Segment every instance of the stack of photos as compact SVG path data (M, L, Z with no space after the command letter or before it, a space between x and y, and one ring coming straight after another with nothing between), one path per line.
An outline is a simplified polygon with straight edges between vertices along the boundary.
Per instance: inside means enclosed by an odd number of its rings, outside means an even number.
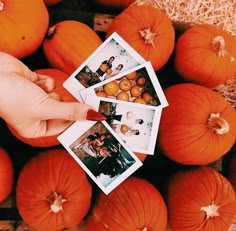
M140 167L142 166L142 162L136 157L135 152L153 155L157 136L162 109L169 105L153 68L150 62L145 60L115 32L110 37L106 39L100 47L64 82L63 86L79 101L90 105L106 117L106 120L100 122L88 121L77 121L58 137L59 141L78 163L101 189L105 194L109 193Z

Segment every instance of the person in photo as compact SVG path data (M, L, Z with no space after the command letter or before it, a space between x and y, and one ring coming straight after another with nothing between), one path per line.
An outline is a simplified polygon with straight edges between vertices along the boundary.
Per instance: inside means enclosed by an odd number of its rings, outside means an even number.
M101 80L105 80L118 74L119 74L123 67L123 64L120 64L113 69L109 69L107 70L105 75L101 78L99 79Z
M141 124L140 125L144 123L144 120L141 118L137 118L135 117L133 112L131 111L126 112L128 113L123 114L107 115L103 115L106 117L106 121L110 124L125 124L129 126L129 127L133 127L137 124Z
M92 76L90 80L88 82L89 85L91 86L98 83L102 81L103 80L101 80L103 76L106 72L107 70L112 68L112 64L115 59L114 55L113 57L112 55L108 60L104 60L96 71Z

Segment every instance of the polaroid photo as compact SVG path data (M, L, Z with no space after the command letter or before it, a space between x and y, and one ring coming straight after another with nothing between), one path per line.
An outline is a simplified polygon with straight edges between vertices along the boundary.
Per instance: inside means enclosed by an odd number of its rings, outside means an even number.
M86 103L94 107L98 111L102 114L106 116L106 121L110 126L117 134L129 147L133 152L139 152L152 155L154 154L159 125L162 109L156 109L140 104L133 104L128 102L99 97L92 95L87 95L86 99Z
M169 105L162 88L159 82L155 72L152 67L151 62L148 61L133 68L123 73L116 76L110 78L100 83L80 91L80 94L84 102L85 102L86 95L95 95L101 97L114 99L122 101L126 101L131 102L137 104L143 104L148 105L155 108L163 108Z
M58 137L59 141L77 162L101 189L106 194L110 193L111 191L127 178L143 164L123 141L115 133L106 122L82 121L77 121Z
M83 64L79 66L71 76L65 81L63 85L74 97L80 101L83 101L79 93L81 89L87 88L96 84L103 81L108 78L116 75L134 67L140 64L145 62L144 58L140 55L124 40L115 32L107 38L92 54Z

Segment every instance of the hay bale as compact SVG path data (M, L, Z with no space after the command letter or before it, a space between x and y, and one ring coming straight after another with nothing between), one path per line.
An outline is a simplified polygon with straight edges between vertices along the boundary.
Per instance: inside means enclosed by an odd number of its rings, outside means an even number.
M204 23L216 25L234 35L236 35L236 0L217 0L219 1L211 0L204 0L200 1L196 0L164 0L166 1L160 0L137 0L132 4L149 4L155 7L159 8L164 11L171 20L175 26L185 29L194 25L202 24Z

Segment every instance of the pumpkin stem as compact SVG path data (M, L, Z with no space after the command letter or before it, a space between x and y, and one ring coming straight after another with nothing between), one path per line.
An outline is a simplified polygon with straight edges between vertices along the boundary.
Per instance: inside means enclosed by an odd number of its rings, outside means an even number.
M210 115L207 122L207 126L209 129L217 134L220 134L221 135L228 132L229 130L229 125L227 121L221 117L219 113L210 113Z
M68 200L61 197L63 196L61 195L54 191L54 192L49 195L47 199L49 201L50 205L50 211L54 212L55 213L56 213L63 210L62 206L64 202L65 203Z
M233 77L224 83L214 88L213 90L217 92L227 100L232 106L232 107L236 109L236 75L233 76Z
M224 36L216 36L212 38L212 42L211 44L213 49L217 52L217 56L219 57L223 57L227 54L229 53L225 50L225 41L223 37ZM235 61L234 57L230 57L230 61L232 62Z
M220 206L213 203L212 204L204 207L200 207L202 208L200 210L204 211L206 214L206 220L215 216L219 216L220 215L218 211L218 210Z
M50 26L47 32L46 38L49 40L53 37L56 32L56 25L52 26Z
M3 11L4 7L4 4L1 0L0 2L0 11Z
M150 28L150 27L143 30L140 30L139 32L141 36L144 40L145 44L151 44L155 50L154 38L157 34L158 33L153 33Z

